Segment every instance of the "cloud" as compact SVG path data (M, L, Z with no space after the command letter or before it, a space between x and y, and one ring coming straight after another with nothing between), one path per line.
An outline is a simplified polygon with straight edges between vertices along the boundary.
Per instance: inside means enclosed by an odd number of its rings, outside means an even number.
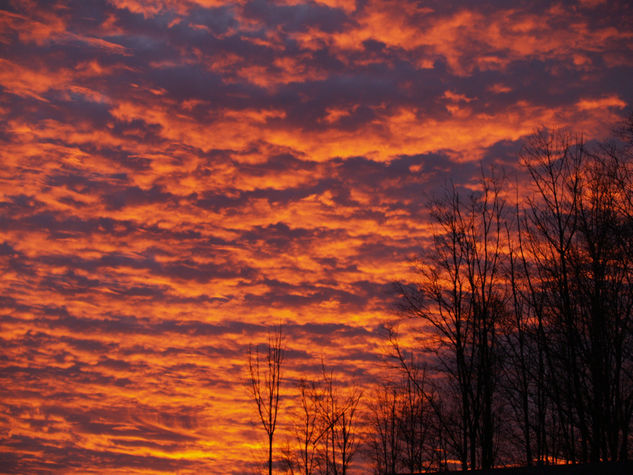
M281 322L287 337L288 382L318 377L322 358L344 384L369 384L383 368L385 323L394 317L397 297L393 282L412 283L417 277L411 262L432 238L428 202L450 184L466 191L486 166L503 166L509 175L522 176L518 158L524 138L540 126L571 126L591 141L605 137L633 100L630 26L633 13L625 2L534 2L511 5L498 0L471 3L322 0L317 1L125 0L52 2L29 0L7 2L0 15L0 117L5 125L0 132L0 323L5 354L0 364L0 427L9 435L0 444L0 464L13 473L48 471L142 471L242 473L255 466L259 430L246 387L248 347L265 344L269 331ZM293 404L292 386L287 385L283 403Z

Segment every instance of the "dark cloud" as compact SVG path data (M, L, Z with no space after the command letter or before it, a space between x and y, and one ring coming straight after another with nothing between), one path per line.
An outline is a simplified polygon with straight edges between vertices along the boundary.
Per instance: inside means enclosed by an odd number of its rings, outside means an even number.
M268 28L280 27L289 32L296 31L304 31L310 28L315 28L322 31L330 33L342 30L350 21L343 11L313 2L294 5L279 5L261 0L250 0L243 6L242 13L245 17L261 21Z

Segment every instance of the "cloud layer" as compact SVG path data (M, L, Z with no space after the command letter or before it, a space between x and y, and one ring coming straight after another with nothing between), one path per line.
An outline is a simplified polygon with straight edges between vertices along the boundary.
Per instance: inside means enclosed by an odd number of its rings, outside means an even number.
M478 177L480 161L515 168L522 138L541 125L572 127L590 137L602 137L633 101L633 8L626 2L596 1L447 3L379 0L268 1L176 0L45 1L19 0L0 9L0 160L0 316L2 355L0 378L0 464L7 472L120 473L244 473L259 456L260 431L245 388L247 345L262 343L271 324L284 323L289 347L288 380L313 373L324 357L345 380L369 381L379 370L384 345L382 325L392 314L393 282L414 279L409 260L429 238L425 199L449 181L466 186Z

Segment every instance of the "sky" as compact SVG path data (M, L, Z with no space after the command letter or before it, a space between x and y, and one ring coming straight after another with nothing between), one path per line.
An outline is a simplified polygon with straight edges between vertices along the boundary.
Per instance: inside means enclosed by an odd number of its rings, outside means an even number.
M323 360L342 384L366 386L385 370L385 324L394 319L395 282L410 283L416 279L412 261L429 241L428 199L451 183L466 188L474 186L483 167L496 166L510 175L518 169L522 142L539 127L569 127L589 140L605 138L633 103L633 8L624 1L452 1L330 0L313 1L209 0L8 0L0 10L0 471L15 473L250 473L262 455L264 436L246 386L248 347L264 342L271 328L282 323L287 345L283 407L292 406L292 381L315 377Z

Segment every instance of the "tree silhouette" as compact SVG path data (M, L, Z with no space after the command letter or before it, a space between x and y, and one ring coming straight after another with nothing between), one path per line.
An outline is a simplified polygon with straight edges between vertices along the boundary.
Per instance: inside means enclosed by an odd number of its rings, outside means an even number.
M355 454L358 449L360 442L357 432L358 407L363 393L357 388L353 386L344 391L334 378L332 370L328 370L322 362L322 396L319 400L319 409L320 415L327 429L323 437L321 464L322 473L337 475L345 475Z
M466 191L453 186L430 206L434 232L431 246L424 250L418 261L418 283L399 285L404 316L416 320L418 348L401 348L394 326L389 335L394 352L409 383L414 383L411 360L426 361L428 390L419 393L428 410L421 426L422 412L414 423L425 430L409 430L413 445L404 439L407 426L400 423L410 387L392 384L377 394L372 413L372 446L377 469L381 474L405 467L403 453L420 454L409 449L423 446L426 440L435 440L436 463L428 453L425 467L447 468L441 460L459 460L462 469L490 468L498 463L576 463L629 460L633 414L633 158L633 114L619 132L619 141L585 144L583 138L562 130L540 130L527 139L520 157L528 178L517 187L515 213L506 212L512 192L491 174Z
M375 464L377 473L392 475L406 470L411 473L427 472L433 468L439 469L442 465L437 456L442 453L442 447L435 435L436 425L431 401L433 397L425 388L425 374L424 370L409 362L406 370L394 381L388 381L378 384L372 400L368 403L370 432L367 442L367 449Z
M321 415L320 406L323 397L322 389L318 383L301 378L297 386L299 393L298 399L299 405L292 419L293 444L288 447L286 455L286 462L291 472L295 474L295 468L301 475L311 475L315 473L319 465L319 449L326 434L330 427Z
M629 432L633 407L633 361L630 349L633 342L633 257L631 239L633 228L633 187L630 156L615 146L606 145L588 150L582 139L563 131L543 131L538 132L528 143L523 157L537 191L525 212L524 237L529 247L527 259L531 262L532 297L533 311L543 323L544 336L541 340L547 368L547 384L556 426L549 429L551 439L556 432L562 437L556 443L558 455L569 461L625 460L628 456Z
M482 176L478 192L465 197L454 187L450 188L443 199L436 200L432 205L432 216L436 225L432 249L420 259L419 268L420 281L417 287L401 286L403 309L409 316L422 320L435 336L429 340L437 357L439 369L447 378L448 385L455 391L460 434L455 434L457 456L463 468L490 468L494 462L494 438L496 427L493 408L498 372L498 328L505 315L501 292L501 269L503 226L503 202L500 197L500 185L494 177Z
M353 384L344 384L334 378L334 372L326 367L325 362L321 361L321 376L316 380L300 379L298 385L297 405L291 415L291 429L292 435L284 451L284 460L290 473L299 473L303 475L318 474L345 475L361 443L357 428L359 417L359 408L362 392Z
M269 333L267 347L263 359L258 348L253 351L249 345L249 362L250 392L257 406L259 417L268 439L268 473L272 475L273 453L273 439L277 424L279 405L281 370L285 354L285 345L281 325L275 331Z

